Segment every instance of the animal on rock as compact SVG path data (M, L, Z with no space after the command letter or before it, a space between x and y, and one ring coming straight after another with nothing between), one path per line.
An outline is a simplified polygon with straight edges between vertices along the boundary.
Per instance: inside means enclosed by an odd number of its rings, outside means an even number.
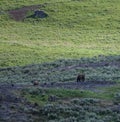
M80 81L84 82L85 80L85 74L79 74L77 77L77 82L82 82Z

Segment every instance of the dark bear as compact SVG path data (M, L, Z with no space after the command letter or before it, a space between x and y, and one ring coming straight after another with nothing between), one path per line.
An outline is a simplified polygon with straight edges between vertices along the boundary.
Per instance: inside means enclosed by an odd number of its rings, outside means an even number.
M85 74L79 74L77 77L77 82L82 82L80 81L84 82L85 80Z
M37 81L32 81L32 82L34 86L39 85L39 82Z

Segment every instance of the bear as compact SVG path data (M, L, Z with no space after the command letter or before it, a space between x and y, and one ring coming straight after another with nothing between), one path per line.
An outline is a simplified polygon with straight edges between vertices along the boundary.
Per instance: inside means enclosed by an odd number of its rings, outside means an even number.
M37 81L32 81L32 84L35 86L39 85L39 82Z
M85 80L85 74L79 74L77 77L77 82L82 82L80 81L84 82Z

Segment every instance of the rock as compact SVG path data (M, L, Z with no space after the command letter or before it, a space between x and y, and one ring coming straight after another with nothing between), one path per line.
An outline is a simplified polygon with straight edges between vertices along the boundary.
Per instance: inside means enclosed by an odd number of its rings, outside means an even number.
M37 17L44 18L48 16L44 11L40 11L39 10L35 11L35 16Z
M29 17L38 18L44 18L48 16L48 14L47 14L42 10L36 10L32 16Z

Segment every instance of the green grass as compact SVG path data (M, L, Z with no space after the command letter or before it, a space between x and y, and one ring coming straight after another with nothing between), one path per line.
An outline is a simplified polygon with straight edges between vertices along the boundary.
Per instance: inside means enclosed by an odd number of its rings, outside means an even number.
M80 98L78 99L88 98L92 98L99 99L107 101L116 101L115 96L118 93L120 93L120 84L116 85L118 86L114 86L107 88L100 88L101 92L95 92L87 90L77 90L61 89L50 89L52 88L47 89L37 88L39 89L33 88L29 89L28 87L28 89L24 89L22 92L22 93L30 102L35 103L35 102L39 104L40 105L44 105L48 103L57 103L61 101L61 102L73 100L72 99ZM57 101L53 102L48 101L49 96L53 96L54 95L57 99Z
M112 107L116 106L120 101L120 71L119 67L120 57L120 47L119 49L120 41L120 0L51 0L0 0L0 82L10 84L12 81L16 86L22 83L29 84L33 81L36 80L41 83L73 82L76 80L76 76L82 71L86 74L86 81L93 81L97 83L97 81L108 81L117 82L117 85L108 88L99 88L94 91L78 89L80 90L48 88L50 89L36 88L28 88L22 91L21 95L34 104L38 102L39 106L32 108L24 107L24 111L28 112L30 116L34 116L34 121L48 121L50 120L63 122L64 121L72 121L91 122L95 121L100 122L104 121L109 122L115 122L120 121L120 112L112 111ZM35 5L39 4L44 4L44 7L40 8L46 12L49 16L43 19L34 18L26 18L22 21L16 21L11 18L8 13L9 10L16 9L26 6ZM58 98L55 102L48 101L48 98L52 95ZM26 16L28 16L33 13L33 11L29 11ZM97 56L99 55L106 55L104 56ZM105 64L100 66L99 64ZM51 63L44 63L49 62Z
M101 88L101 92L95 92L84 90L78 90L58 89L54 89L32 88L24 89L22 92L22 96L23 94L25 98L33 104L36 103L39 105L34 109L38 111L35 111L40 118L39 117L39 121L41 117L44 121L51 120L55 121L54 122L59 120L60 121L66 120L70 121L75 120L85 122L99 121L99 122L103 121L112 122L116 122L120 120L120 114L118 106L120 101L120 84L116 85L118 86L114 86L107 88ZM56 97L57 99L54 101L49 101L48 99L51 95Z
M85 90L76 90L60 89L50 89L52 88L48 89L41 89L43 88L39 89L33 88L29 89L28 87L28 89L24 89L22 94L30 101L33 103L37 102L39 105L44 105L50 102L48 100L49 96L53 95L58 98L57 102L60 101L64 101L64 100L68 101L74 98L88 98L97 96L97 94L93 92Z
M23 65L35 63L39 63L51 61L58 59L72 58L91 57L103 54L104 55L119 55L120 49L119 47L120 43L120 30L119 32L120 26L119 16L120 12L120 7L119 9L120 1L118 0L113 1L111 0L94 1L94 0L89 1L89 0L84 1L70 0L55 0L47 1L42 0L42 1L37 0L33 1L26 0L26 1L22 0L16 1L1 0L0 5L1 14L0 15L0 29L1 27L0 36L0 67L6 67L10 66ZM6 12L7 10L16 9L24 6L28 6L34 4L42 4L44 3L48 3L41 9L46 11L50 17L43 19L33 19L27 18L21 22L17 22L11 19Z

